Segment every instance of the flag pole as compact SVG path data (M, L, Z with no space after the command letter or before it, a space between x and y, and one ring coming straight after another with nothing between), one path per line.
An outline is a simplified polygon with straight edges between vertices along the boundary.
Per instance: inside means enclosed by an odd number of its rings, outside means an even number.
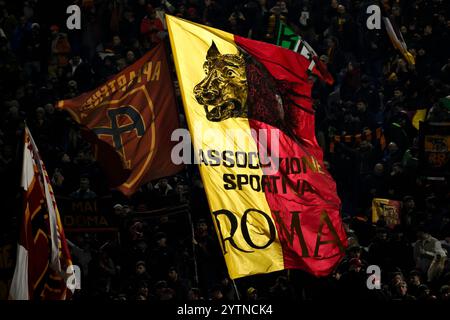
M237 298L238 302L239 301L241 300L240 295L238 290L234 279L232 279L232 281L234 288Z
M194 228L191 215L190 209L189 206L187 210L188 212L188 218L191 229L192 238L191 241L192 248L193 252L194 266L194 280L197 287L199 284L198 269L196 257L196 250L194 242L195 238Z

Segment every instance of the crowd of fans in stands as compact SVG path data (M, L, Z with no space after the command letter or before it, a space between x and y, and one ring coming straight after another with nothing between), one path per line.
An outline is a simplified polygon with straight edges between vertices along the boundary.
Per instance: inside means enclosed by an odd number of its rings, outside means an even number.
M450 5L445 0L377 1L321 0L274 1L270 0L91 0L75 1L81 6L81 30L66 30L64 0L52 10L44 9L45 0L0 1L0 165L2 204L0 230L3 238L16 242L20 202L19 180L21 161L18 157L25 120L33 134L50 175L56 194L77 199L91 199L110 194L115 202L109 213L117 218L118 236L104 244L95 233L72 234L69 238L74 263L81 266L83 289L75 294L75 299L138 300L253 300L269 299L288 301L324 299L446 300L450 299L450 234L449 187L418 176L418 130L412 126L408 114L418 109L428 108L428 120L445 122L449 120L449 110L438 101L450 94ZM284 20L315 49L335 80L332 86L316 80L313 90L317 137L324 150L326 164L336 181L342 204L342 214L349 241L346 257L330 277L315 278L301 271L293 270L239 279L235 286L229 279L211 220L202 184L194 165L176 176L145 184L130 200L108 189L105 178L88 145L81 137L77 126L66 113L54 109L55 102L94 88L133 62L158 43L167 40L164 12L243 36L275 43L277 21ZM369 30L366 26L366 7L377 3L398 27L416 60L416 65L408 64L390 42L385 30ZM131 213L169 206L176 203L189 205L193 220L193 240L189 224L182 231L172 217L162 215L157 223L149 223L132 217ZM401 224L392 229L380 222L371 223L371 201L375 197L402 201ZM331 152L329 145L334 135L354 135L369 129L383 128L387 147L373 140L351 145L338 141ZM377 264L381 269L381 290L368 290L366 267ZM179 98L180 121L184 126L182 106Z

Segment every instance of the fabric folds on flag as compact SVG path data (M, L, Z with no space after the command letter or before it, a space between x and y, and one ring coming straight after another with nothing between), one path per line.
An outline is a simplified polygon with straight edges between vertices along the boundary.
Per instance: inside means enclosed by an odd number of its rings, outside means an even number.
M155 179L175 174L184 167L174 164L171 160L171 151L174 144L171 140L171 133L178 128L178 114L164 44L160 43L136 62L119 73L97 88L73 99L58 101L58 108L68 111L76 122L80 124L84 136L94 147L94 154L108 177L110 186L116 188L128 196L134 193L142 184Z
M188 124L213 219L231 279L285 269L301 269L318 276L328 275L343 256L347 242L340 216L340 200L337 195L335 183L325 168L321 150L315 138L314 117L311 96L312 83L308 76L309 61L303 56L281 47L240 37L226 32L166 15L169 33Z
M334 79L328 71L325 63L320 60L317 54L311 46L291 29L288 25L281 21L280 20L277 41L277 45L291 50L300 54L306 58L309 62L308 71L315 75L321 80L325 82L330 85L334 84Z
M47 172L29 130L25 127L21 185L24 190L24 208L17 251L16 265L8 297L12 300L65 300L70 292L66 286L67 279L72 273L71 269L72 263L58 209Z

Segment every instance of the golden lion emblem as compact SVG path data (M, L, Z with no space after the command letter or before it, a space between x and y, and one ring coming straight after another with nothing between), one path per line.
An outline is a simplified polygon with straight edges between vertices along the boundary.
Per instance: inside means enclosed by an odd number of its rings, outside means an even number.
M248 91L244 57L240 54L221 54L213 41L212 44L208 50L205 62L203 66L206 75L204 79L194 87L194 94L196 99L199 104L203 105L206 114L206 118L210 121L217 122L225 120L229 118L246 117L248 112L247 101Z

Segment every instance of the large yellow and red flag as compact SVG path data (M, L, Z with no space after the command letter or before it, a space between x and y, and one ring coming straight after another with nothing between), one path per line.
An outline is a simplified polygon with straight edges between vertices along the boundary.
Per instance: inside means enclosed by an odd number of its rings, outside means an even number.
M65 300L70 294L67 285L69 278L74 275L71 259L57 205L47 172L29 130L25 127L21 185L24 190L24 210L21 223L20 236L17 248L16 265L8 297L12 300Z
M116 188L128 196L132 194L144 183L161 177L173 175L184 167L174 164L171 160L171 151L174 144L171 140L171 134L178 126L178 115L174 92L167 60L164 44L160 43L133 64L129 66L97 88L73 99L59 101L57 107L69 112L73 118L81 127L84 137L93 145L96 157L108 177L110 186Z
M347 242L340 216L340 200L337 195L334 181L324 167L322 152L315 138L314 119L311 96L312 83L307 74L310 63L305 57L284 48L240 37L223 31L170 16L166 16L171 43L187 119L214 223L231 279L285 269L302 269L318 276L328 275L343 256Z

